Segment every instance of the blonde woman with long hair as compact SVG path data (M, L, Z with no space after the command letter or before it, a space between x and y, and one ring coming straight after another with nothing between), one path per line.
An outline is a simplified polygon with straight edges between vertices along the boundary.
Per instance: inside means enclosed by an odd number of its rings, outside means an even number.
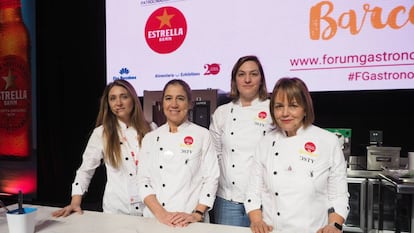
M145 134L151 130L150 125L145 120L139 99L134 88L130 83L124 80L116 80L107 85L103 92L100 103L100 108L96 122L96 126L91 135L83 155L82 163L76 173L76 176L72 185L72 196L71 203L62 209L55 211L52 215L56 217L67 216L74 212L82 214L81 201L82 203L82 195L86 193L95 170L103 161L105 165L107 178L103 200L103 211L107 213L112 213L142 216L144 204L138 195L137 176L139 159L138 154L140 152L141 142Z

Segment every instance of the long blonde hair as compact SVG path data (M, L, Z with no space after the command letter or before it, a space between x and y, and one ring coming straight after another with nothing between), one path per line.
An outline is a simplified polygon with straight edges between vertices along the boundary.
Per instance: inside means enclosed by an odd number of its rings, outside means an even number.
M105 142L104 156L104 160L114 167L119 168L122 160L121 156L121 152L120 139L118 133L119 125L117 117L113 113L110 108L109 103L108 96L111 89L115 86L119 86L125 88L133 100L133 109L131 113L131 126L136 129L138 136L137 140L140 146L141 145L142 139L151 129L149 123L145 120L142 109L141 103L133 86L128 82L124 80L119 79L107 85L104 90L100 102L100 109L96 121L96 127L103 125L103 135Z

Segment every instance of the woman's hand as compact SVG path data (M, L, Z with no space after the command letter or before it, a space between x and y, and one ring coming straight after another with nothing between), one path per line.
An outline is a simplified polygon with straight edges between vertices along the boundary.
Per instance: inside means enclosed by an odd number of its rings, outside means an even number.
M172 220L176 214L177 213L165 211L160 212L162 213L155 214L155 218L156 217L158 221L169 226L173 227L176 225L174 225Z
M199 214L193 214L195 213L190 214L182 212L178 212L173 218L172 221L173 225L179 227L185 227L189 225L191 223L198 222L202 220L201 216L197 215Z
M76 212L80 214L83 214L83 212L81 208L82 196L80 195L73 195L72 197L71 204L67 206L62 209L56 211L52 213L52 216L55 217L61 217L61 216L65 217L70 215L71 213Z
M273 231L273 227L269 225L268 225L262 220L257 220L259 221L255 221L251 222L250 227L252 232L255 233L267 233Z
M249 212L248 214L250 221L250 227L252 232L255 233L267 233L273 231L273 227L267 224L263 219L262 213L260 209L256 209Z
M162 214L157 216L157 219L162 223L172 227L183 227L187 226L191 223L199 221L195 215L182 212L167 212L167 211Z
M317 233L339 233L343 232L334 226L329 224L325 226L317 231Z
M81 205L71 204L59 210L53 212L52 215L54 217L66 217L70 215L71 213L76 212L80 214L83 214L83 212L80 206Z
M328 216L328 222L331 222L318 230L317 233L340 233L343 232L334 225L336 224L343 224L344 222L344 218L340 215L334 212L330 212Z

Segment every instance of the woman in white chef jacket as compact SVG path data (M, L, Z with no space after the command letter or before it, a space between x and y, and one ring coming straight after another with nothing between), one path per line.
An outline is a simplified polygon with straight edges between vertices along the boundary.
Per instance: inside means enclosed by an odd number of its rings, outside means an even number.
M143 208L143 203L138 194L137 172L138 166L138 155L140 148L141 142L145 134L151 130L150 126L145 120L139 99L133 86L128 82L124 80L116 80L107 85L103 92L100 103L100 108L96 122L96 127L93 131L83 155L83 160L81 165L77 171L76 176L72 185L72 199L70 204L63 208L52 213L54 217L67 216L73 212L82 213L81 205L82 199L82 195L86 193L96 168L101 164L101 160L105 162L107 179L103 199L103 211L107 213L134 215L142 216Z
M260 140L272 127L272 123L269 111L269 101L265 77L262 66L259 60L256 56L250 55L248 56L240 57L234 66L231 75L231 93L232 101L217 108L212 117L210 129L214 144L218 154L220 169L219 188L218 186L217 196L212 212L212 222L219 224L231 225L248 227L250 223L243 203L248 182L249 174L252 165L254 150Z
M191 100L191 90L187 83L182 80L176 79L170 81L165 85L162 96L163 112L168 122L144 136L138 175L139 185L139 192L145 203L144 217L156 217L160 222L170 226L184 227L193 222L204 221L205 214L214 202L218 181L219 171L216 154L210 138L208 130L189 121L188 116Z
M347 183L346 178L346 165L340 143L335 135L325 130L313 125L314 117L313 105L310 94L304 82L298 78L280 78L276 84L271 95L270 110L273 122L278 128L265 136L257 148L255 155L255 162L246 196L245 204L251 223L251 231L257 233L264 233L272 231L279 233L289 233L293 232L312 233L341 232L343 224L349 212Z

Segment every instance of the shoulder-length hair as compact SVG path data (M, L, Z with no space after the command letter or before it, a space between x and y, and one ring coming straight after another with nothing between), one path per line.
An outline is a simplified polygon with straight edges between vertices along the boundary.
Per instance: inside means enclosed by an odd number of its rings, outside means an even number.
M103 135L105 143L104 159L110 163L114 167L118 169L122 161L121 155L120 140L118 133L119 126L117 117L111 110L109 104L109 93L111 89L115 86L119 86L125 88L133 101L133 109L130 118L131 122L131 127L135 128L138 134L138 138L137 138L139 145L141 145L142 139L151 129L148 122L145 120L142 109L141 103L133 86L128 82L122 79L118 79L108 84L105 88L101 97L100 103L100 107L95 126L97 127L101 125L103 126Z
M275 99L278 93L285 94L288 99L288 102L291 103L294 99L301 106L304 108L305 116L303 120L303 124L304 128L305 128L313 123L315 118L313 104L311 96L305 83L300 79L296 77L285 77L279 79L275 85L272 92L270 99L270 103L269 108L272 117L273 125L278 126L275 117L274 107L275 103Z
M235 102L240 99L240 94L238 89L236 80L237 74L238 71L243 64L248 61L252 61L256 63L259 69L261 80L259 88L259 99L263 101L264 100L268 98L268 94L267 89L265 76L262 65L257 56L251 55L246 56L240 57L234 65L232 70L231 77L231 83L230 98L231 96L233 102Z

